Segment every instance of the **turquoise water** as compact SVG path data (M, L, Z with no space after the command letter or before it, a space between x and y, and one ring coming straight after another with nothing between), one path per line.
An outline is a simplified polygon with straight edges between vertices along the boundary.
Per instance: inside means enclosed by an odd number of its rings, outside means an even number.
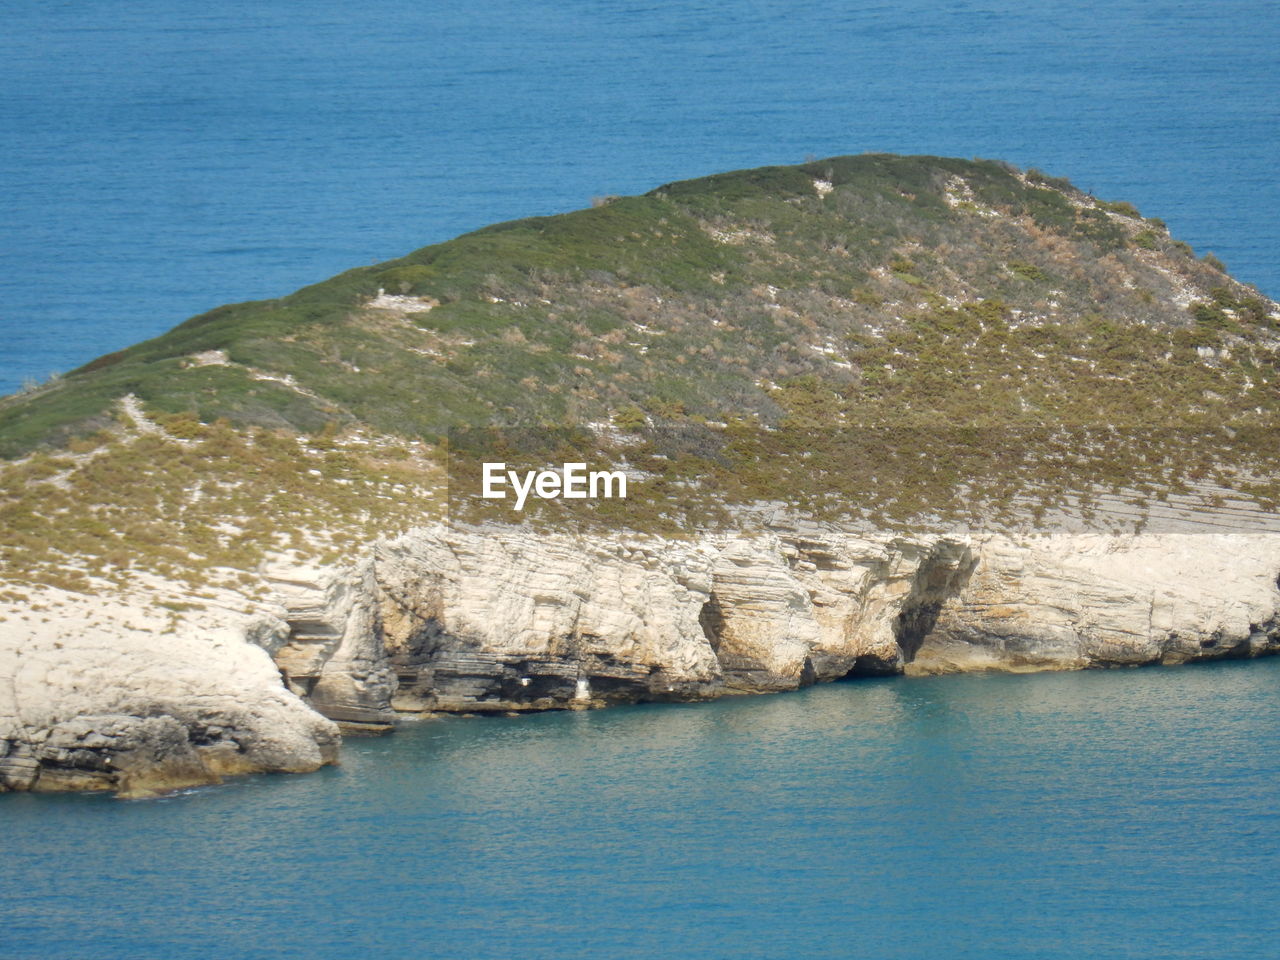
M1273 903L1280 892L1280 766L1273 740L1280 723L1280 660L1189 667L1047 675L868 680L773 696L504 719L458 718L421 722L387 739L348 741L343 766L313 775L250 778L159 801L117 801L101 797L1 796L0 954L8 958L400 957L543 958L1257 958L1274 956L1280 925Z
M386 259L494 221L581 208L595 195L643 191L667 181L729 169L871 150L1001 158L1066 176L1103 197L1129 200L1272 295L1280 295L1280 180L1274 174L1280 138L1280 17L1270 0L1111 0L923 0L816 5L782 0L479 0L459 5L430 0L311 1L229 0L207 7L165 0L89 4L50 0L9 0L0 46L0 392L79 364L222 303L281 295L355 265Z

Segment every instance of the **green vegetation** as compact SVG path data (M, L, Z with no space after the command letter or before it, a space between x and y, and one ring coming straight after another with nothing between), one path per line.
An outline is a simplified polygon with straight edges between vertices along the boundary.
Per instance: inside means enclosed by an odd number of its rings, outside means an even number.
M1135 245L1148 250L1156 250L1159 246L1157 234L1153 230L1146 229L1138 232L1131 240Z
M1020 261L1013 261L1008 264L1009 269L1016 274L1030 281L1041 283L1046 282L1049 278L1047 274L1038 266Z
M742 411L775 420L776 407L757 381L831 370L805 343L898 325L917 302L971 299L974 286L1029 314L1051 296L1071 315L1092 302L1144 320L1153 310L1115 288L1119 274L1131 273L1158 295L1169 283L1127 252L1129 242L1150 250L1150 229L1133 230L1106 211L1131 212L1126 204L1096 204L1064 182L987 161L867 155L725 174L676 183L572 213L495 225L380 265L358 268L278 300L229 305L194 318L160 337L108 355L24 396L0 400L0 455L11 457L92 433L109 423L114 402L130 392L158 413L192 412L205 424L224 417L236 426L316 432L327 423L366 424L383 434L438 440L451 426L599 420L630 404L651 412L665 403L714 420ZM369 309L379 290L414 301L401 309ZM229 364L202 364L191 359L209 351L224 351ZM953 204L948 185L963 182L968 200ZM998 264L1007 263L1018 284L1002 279ZM817 179L834 185L825 197L814 188Z
M286 546L325 553L304 531L341 529L354 538L430 515L418 493L408 503L392 491L429 489L446 436L464 426L497 438L514 428L535 439L554 425L578 432L520 450L533 459L576 450L643 469L652 506L593 505L597 519L668 530L721 520L726 503L785 500L816 514L894 524L925 516L982 518L1048 509L1095 488L1149 492L1190 489L1206 478L1266 504L1276 500L1269 430L1280 413L1275 306L1122 202L1099 202L1061 179L991 161L865 154L668 183L641 197L607 197L585 210L494 225L383 264L355 269L276 300L224 306L0 403L0 455L16 460L0 472L6 562L25 576L57 576L64 558L89 557L105 577L126 554L169 573L195 567L246 569L268 551ZM132 395L162 434L117 424L121 398Z
M225 422L203 427L189 416L164 418L172 433L143 433L116 430L73 442L65 453L36 455L0 470L0 564L9 583L45 584L82 592L112 584L124 587L139 570L186 581L193 588L209 582L245 587L244 575L269 556L290 555L301 561L334 561L344 556L349 544L424 522L443 513L443 471L423 452L354 440L341 447L256 428L238 431Z
M1106 212L1113 213L1137 219L1142 219L1141 215L1137 208L1130 203L1121 201L1115 202L1098 201L1098 208Z

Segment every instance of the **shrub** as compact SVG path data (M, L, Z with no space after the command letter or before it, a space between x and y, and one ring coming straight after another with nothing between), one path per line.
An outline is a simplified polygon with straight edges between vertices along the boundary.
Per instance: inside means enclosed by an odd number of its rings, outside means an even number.
M1037 266L1032 264L1020 261L1010 261L1007 265L1012 272L1025 279L1037 282L1043 282L1049 279L1047 274Z
M157 423L170 435L178 439L196 439L202 437L206 431L205 425L200 422L197 415L193 412L188 411L179 413L165 414L156 418Z
M1133 204L1123 201L1112 202L1102 201L1098 201L1098 207L1108 212L1139 219L1142 219L1140 212Z
M639 407L633 405L629 405L614 412L612 419L613 424L620 429L629 432L637 432L647 427L647 417Z
M1052 177L1033 167L1027 170L1025 176L1028 183L1044 186L1064 191L1073 190L1073 186L1068 179Z

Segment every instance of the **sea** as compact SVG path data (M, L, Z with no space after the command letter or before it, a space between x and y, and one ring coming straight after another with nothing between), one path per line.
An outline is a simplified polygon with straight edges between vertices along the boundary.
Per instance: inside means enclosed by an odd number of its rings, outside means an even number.
M158 800L126 801L83 795L0 796L0 955L9 960L276 958L318 960L363 958L800 960L990 960L994 958L1193 960L1274 958L1280 938L1280 764L1273 739L1280 728L1280 659L1177 667L1030 675L975 675L847 681L787 694L503 718L453 718L420 720L383 739L348 739L341 766L313 774L251 777Z
M1280 882L1280 660L1075 674L869 679L781 695L514 718L421 720L384 739L348 739L341 766L310 775L254 777L147 802L92 796L0 796L0 958L734 958L1257 958L1277 955ZM374 263L497 221L582 208L593 199L729 169L871 151L995 158L1065 177L1102 198L1129 201L1269 296L1280 295L1280 11L1264 0L998 0L907 0L809 4L786 0L369 0L353 3L2 0L0 40L0 393L42 381L225 302L276 297L355 265Z
M1109 0L859 0L819 4L782 0L365 0L361 2L229 0L207 6L173 0L3 0L0 55L0 394L63 372L224 303L277 297L351 267L385 260L494 222L583 208L596 196L642 192L667 182L728 170L870 151L995 158L1065 177L1104 199L1126 200L1273 297L1280 296L1280 14L1271 0Z

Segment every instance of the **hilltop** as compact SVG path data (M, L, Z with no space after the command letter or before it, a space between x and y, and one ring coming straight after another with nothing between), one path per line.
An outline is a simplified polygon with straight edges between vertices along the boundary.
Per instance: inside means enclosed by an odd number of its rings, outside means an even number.
M194 413L200 420L312 432L358 422L383 433L433 439L460 425L572 422L616 415L634 406L652 415L716 419L753 414L772 422L783 412L773 385L808 374L863 393L882 393L878 347L900 345L886 336L935 329L944 339L994 325L1063 331L1028 339L1047 346L1074 337L1131 357L1143 347L1112 327L1164 328L1181 346L1208 346L1270 320L1270 303L1230 280L1213 259L1202 260L1127 203L1102 203L1058 180L991 162L869 155L731 173L665 185L641 197L603 198L591 209L494 225L380 265L358 268L280 299L224 306L194 318L157 338L99 358L34 396L8 400L0 412L0 448L7 457L103 425L117 399L131 392L156 414Z
M156 338L99 358L36 390L0 400L0 453L13 460L4 472L5 559L20 576L83 585L66 558L89 557L99 574L147 563L169 576L195 566L246 570L273 549L334 559L348 542L403 528L444 511L444 448L479 451L512 427L554 446L628 462L651 480L649 500L603 514L604 521L675 531L695 516L724 523L723 504L773 501L882 526L983 516L1033 519L1071 506L1086 513L1099 489L1133 502L1133 523L1171 494L1217 508L1234 499L1272 510L1280 497L1271 442L1280 405L1276 381L1278 307L1125 203L1101 201L1056 178L991 161L863 154L666 184L638 197L601 198L586 210L495 225L378 265L357 268L279 299L218 307Z

